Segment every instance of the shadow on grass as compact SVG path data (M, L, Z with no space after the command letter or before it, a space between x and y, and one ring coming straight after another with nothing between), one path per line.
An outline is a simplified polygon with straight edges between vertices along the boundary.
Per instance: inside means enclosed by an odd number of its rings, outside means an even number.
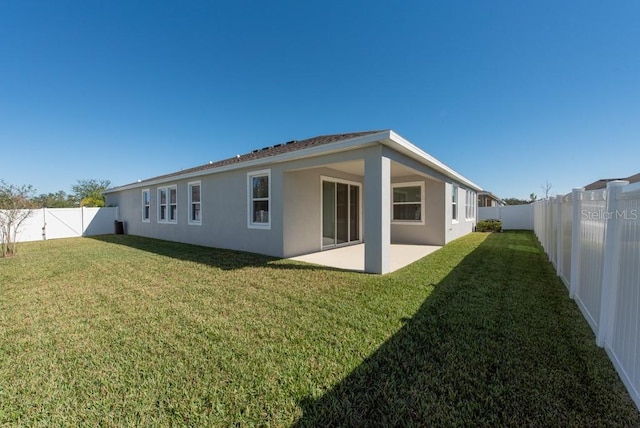
M261 254L189 244L130 235L99 235L87 237L92 239L107 243L121 245L159 255L186 261L199 263L224 270L231 270L252 267L259 267L284 270L321 270L341 272L347 271L334 268L288 261L282 259Z
M434 289L414 316L395 334L338 384L319 398L308 397L300 403L303 413L296 426L534 426L592 426L597 425L640 426L640 417L603 350L595 345L591 332L574 305L566 296L566 291L531 232L507 232L491 235L478 247L464 258ZM395 282L415 277L416 272L412 268L398 272ZM423 268L430 268L425 258Z

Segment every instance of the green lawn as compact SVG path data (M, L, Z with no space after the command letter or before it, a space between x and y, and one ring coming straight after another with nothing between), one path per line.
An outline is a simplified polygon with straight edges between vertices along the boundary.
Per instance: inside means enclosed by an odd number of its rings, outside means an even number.
M593 335L530 232L507 232L499 234L470 234L405 269L385 276L351 273L245 253L212 249L128 236L58 240L23 244L16 258L0 260L0 425L94 426L321 425L439 425L586 426L601 425L640 426L640 417L603 350L596 347Z

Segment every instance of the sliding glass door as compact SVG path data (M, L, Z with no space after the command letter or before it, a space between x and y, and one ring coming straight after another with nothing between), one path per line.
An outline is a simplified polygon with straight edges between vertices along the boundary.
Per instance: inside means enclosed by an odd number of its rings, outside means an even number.
M322 247L335 245L336 231L336 203L335 199L336 187L334 182L322 181L322 188Z
M360 241L360 185L356 183L352 183L340 181L333 181L329 179L323 179L322 184L322 244L323 248L347 244L350 243Z

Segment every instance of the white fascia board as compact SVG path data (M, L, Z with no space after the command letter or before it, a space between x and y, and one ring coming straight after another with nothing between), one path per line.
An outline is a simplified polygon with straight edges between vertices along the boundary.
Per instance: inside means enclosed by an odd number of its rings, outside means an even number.
M406 154L422 163L467 186L477 191L482 191L483 189L479 186L449 167L399 135L393 131L389 131L389 140L384 142L388 146Z
M223 166L216 168L211 168L184 174L178 174L173 176L143 181L139 183L133 183L106 190L102 194L116 193L115 192L150 186L208 175L240 169L257 167L265 165L278 163L349 150L358 147L363 147L378 142L389 137L391 131L386 130L376 133L322 145L252 160Z

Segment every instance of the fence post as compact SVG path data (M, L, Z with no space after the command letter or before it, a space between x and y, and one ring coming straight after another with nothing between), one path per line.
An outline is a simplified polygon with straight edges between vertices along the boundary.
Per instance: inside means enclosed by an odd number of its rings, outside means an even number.
M563 196L556 196L555 202L557 202L556 213L556 231L557 235L556 240L556 271L557 275L561 277L563 273L562 264L563 266L563 235L562 214L562 210Z
M571 247L571 271L570 290L569 292L570 298L574 299L576 294L579 282L580 262L580 253L582 210L582 197L584 188L574 188L572 191L572 227L571 238L572 242Z
M606 210L604 214L606 220L604 246L604 258L602 280L600 319L596 341L599 346L603 347L612 336L617 296L619 266L620 240L620 228L617 213L618 197L623 187L629 183L628 181L616 180L607 183L606 198Z
M545 212L545 239L544 248L546 253L547 253L549 260L551 260L551 256L549 254L550 231L550 217L549 212L550 212L549 208L550 200L551 199L545 199L545 204L544 208Z
M552 214L553 212L553 196L547 200L547 216L548 220L547 225L548 230L547 235L547 241L546 250L549 254L549 260L553 262L555 261L553 257L552 258L551 244L553 241L553 234L556 232L551 228L553 216Z
M547 242L549 239L549 217L547 211L547 205L550 201L546 198L542 204L542 226L544 231L543 236L544 234L544 242L541 244L544 248L545 253L549 254L547 246Z

